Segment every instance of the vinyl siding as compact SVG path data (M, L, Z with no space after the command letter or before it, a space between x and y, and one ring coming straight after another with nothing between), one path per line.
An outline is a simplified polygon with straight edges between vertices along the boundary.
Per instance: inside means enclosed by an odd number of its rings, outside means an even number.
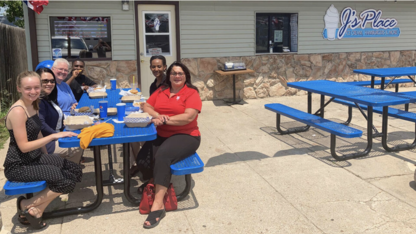
M134 2L130 1L130 11L122 11L121 1L110 1L90 2L86 1L82 2L68 1L49 1L48 6L45 6L43 11L40 15L36 15L36 24L38 45L39 57L39 61L47 60L52 58L50 41L49 16L111 16L112 55L112 60L136 60L136 52L134 8Z
M416 49L416 25L416 4L411 2L298 2L195 2L181 1L180 7L181 58L214 57L239 56L255 56L255 21L256 13L298 13L298 54L319 53L353 52L376 51L411 50ZM383 11L382 18L396 18L402 34L397 38L345 38L341 40L330 41L323 39L322 34L324 27L324 16L331 3L333 3L340 13L346 6L357 10L358 15L362 11L370 8Z

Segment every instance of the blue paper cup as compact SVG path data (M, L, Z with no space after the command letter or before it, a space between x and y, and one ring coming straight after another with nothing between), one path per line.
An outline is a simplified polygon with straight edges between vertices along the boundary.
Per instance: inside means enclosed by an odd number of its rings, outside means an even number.
M125 116L126 108L126 104L124 103L118 103L117 105L116 103L117 111L117 117L119 121L123 121Z
M99 101L100 117L101 118L105 118L107 117L108 105L108 101Z
M111 90L116 90L116 86L117 82L116 81L118 80L114 79L110 79L111 85Z

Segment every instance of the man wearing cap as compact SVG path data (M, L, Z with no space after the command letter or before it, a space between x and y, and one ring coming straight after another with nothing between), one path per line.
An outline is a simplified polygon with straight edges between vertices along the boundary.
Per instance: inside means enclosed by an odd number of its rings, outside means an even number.
M56 78L56 82L57 82L56 86L58 90L58 102L60 107L64 113L64 114L69 115L71 109L75 109L76 105L78 104L70 87L67 83L64 82L69 72L68 67L69 69L69 62L65 59L61 58L57 58L54 63L51 70L54 72Z
M89 78L83 74L84 70L85 64L83 60L78 59L72 62L72 70L64 81L69 85L74 95L74 96L78 103L80 99L83 94L84 90L86 90L91 86L95 88L97 84Z

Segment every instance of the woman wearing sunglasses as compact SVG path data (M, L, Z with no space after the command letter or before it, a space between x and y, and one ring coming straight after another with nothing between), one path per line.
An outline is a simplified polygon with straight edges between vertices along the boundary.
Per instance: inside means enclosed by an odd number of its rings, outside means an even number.
M36 71L41 78L41 94L40 96L41 100L39 104L39 116L42 123L41 130L43 137L59 132L64 130L64 124L63 122L64 116L63 112L59 106L57 99L58 92L56 85L56 79L54 73L48 68L41 68ZM58 145L58 141L52 141L45 145L48 153L49 154L57 154L64 158L74 162L78 164L82 155L83 150L79 148L60 148Z

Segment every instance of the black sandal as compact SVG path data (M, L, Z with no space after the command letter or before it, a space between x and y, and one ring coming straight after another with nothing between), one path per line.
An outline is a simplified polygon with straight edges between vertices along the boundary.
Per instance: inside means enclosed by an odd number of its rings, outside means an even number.
M161 209L163 210L159 210L151 212L150 212L146 220L147 221L151 224L149 225L147 225L143 224L143 227L147 229L150 229L155 227L160 223L161 219L163 219L165 217L166 213L165 209ZM156 221L157 218L159 218L160 219Z
M27 199L23 196L19 196L21 197L18 197L16 204L18 217L18 220L21 224L26 225L30 225L30 224L26 217L25 216L24 212L21 209L20 204L22 200Z
M48 226L45 222L44 224L43 221L42 217L37 218L33 216L30 214L28 209L27 208L24 212L24 216L25 215L27 220L29 221L30 225L33 229L42 229Z

